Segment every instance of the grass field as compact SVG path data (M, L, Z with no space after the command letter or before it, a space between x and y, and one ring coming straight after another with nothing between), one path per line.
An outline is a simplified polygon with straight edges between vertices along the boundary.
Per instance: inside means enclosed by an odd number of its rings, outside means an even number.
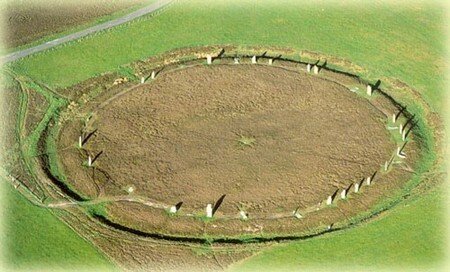
M95 35L80 42L73 42L58 49L25 59L15 65L15 69L56 87L67 86L102 72L116 69L123 64L157 54L172 48L213 44L275 45L317 51L349 59L355 63L370 69L368 76L374 79L384 76L399 78L422 91L426 99L438 109L442 109L443 79L445 40L443 36L443 9L438 6L412 2L392 7L383 2L365 3L362 9L359 5L347 7L322 3L311 5L298 1L261 1L238 1L220 1L212 5L196 0L177 3L158 16L144 18L126 25Z
M52 87L65 87L103 72L119 69L121 65L175 48L199 45L220 44L285 46L300 50L304 49L345 58L367 69L364 76L374 79L385 76L400 79L420 91L435 111L442 113L444 106L445 42L444 27L444 9L437 4L410 2L391 6L383 2L367 2L349 7L336 3L332 5L321 2L311 5L298 1L257 1L239 1L239 7L236 1L221 1L210 6L203 1L196 0L187 2L178 2L157 16L143 18L128 24L20 61L11 65L16 72L25 74ZM318 238L275 247L234 268L253 271L265 268L282 268L285 264L299 268L321 263L342 265L345 261L355 265L363 263L366 271L368 266L381 267L409 264L419 268L428 267L443 258L443 193L434 191L425 196L398 207L378 220L360 227ZM31 259L48 260L32 246L23 242L16 245L11 257L15 263L31 263ZM9 200L17 207L17 214L39 214L36 207L27 207L19 195ZM67 258L63 255L64 249L58 249L48 261L56 265ZM21 222L25 224L45 224L44 220L32 216ZM61 230L61 237L68 235L74 242L85 243L72 232ZM52 237L39 237L34 244L54 242ZM17 227L10 237L22 237ZM40 211L55 220L48 211ZM8 214L12 219L18 220L15 214ZM31 255L26 257L19 252L27 252Z
M6 246L4 243L6 265L14 269L25 269L29 268L54 269L60 270L65 269L71 269L85 265L91 267L97 267L101 270L115 270L114 266L88 242L80 238L76 233L63 223L47 210L33 205L17 192L2 179L1 187L3 194L6 198L7 208L2 210L2 218L7 218L3 225L2 241L7 241Z
M414 269L419 270L437 268L443 264L445 248L446 235L442 228L445 219L444 192L435 190L424 197L415 199L405 205L400 206L374 222L336 233L329 234L322 237L273 247L243 262L232 266L230 271L287 271L291 269L313 269L350 268L367 271L371 270L376 271L383 269L407 270Z

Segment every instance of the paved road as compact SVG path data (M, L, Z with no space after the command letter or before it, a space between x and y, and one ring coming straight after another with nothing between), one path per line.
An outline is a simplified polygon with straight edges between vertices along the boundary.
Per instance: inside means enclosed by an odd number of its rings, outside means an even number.
M112 20L86 29L39 45L20 51L14 52L10 54L0 57L0 63L6 63L15 61L23 57L39 52L43 51L62 44L71 41L84 37L90 34L110 28L125 23L142 16L155 11L168 4L174 0L159 0L154 3L117 19Z

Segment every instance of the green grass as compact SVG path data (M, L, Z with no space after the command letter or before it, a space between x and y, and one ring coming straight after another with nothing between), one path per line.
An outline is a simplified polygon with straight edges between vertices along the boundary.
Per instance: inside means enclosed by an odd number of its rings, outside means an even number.
M1 53L5 55L11 53L29 48L60 38L69 34L77 32L102 23L116 19L146 6L152 4L157 0L146 0L141 3L135 4L127 8L96 18L93 19L89 22L82 23L78 25L74 26L70 26L66 29L62 31L56 31L56 33L50 34L43 37L37 39L29 43L12 48L2 49ZM22 5L28 5L31 3L22 3Z
M393 7L381 2L366 2L362 5L350 5L318 3L311 5L301 1L238 1L218 1L207 5L202 0L178 2L158 16L142 18L136 21L93 36L20 61L15 65L15 69L56 87L68 86L103 72L117 69L121 65L175 48L189 46L217 44L258 45L272 45L311 50L346 58L368 69L367 76L373 79L384 76L399 78L422 91L426 99L437 109L442 109L444 59L445 45L443 21L444 15L443 8L436 4L409 2Z
M88 205L87 208L86 207L88 213L92 215L100 215L106 217L108 217L106 203L99 203L101 204L96 204Z
M34 206L3 180L1 180L1 186L4 197L1 199L6 199L7 207L2 210L2 218L8 218L4 222L1 240L5 250L5 264L15 269L40 268L44 268L47 272L51 269L65 270L87 266L91 268L96 267L102 270L118 270L89 243L82 239L71 229L55 217L49 210Z
M243 262L230 267L230 271L288 271L304 269L335 269L339 267L352 268L365 271L378 271L382 269L426 269L437 268L445 259L445 246L446 234L442 227L445 219L444 194L442 187L440 191L435 190L420 198L415 199L388 213L377 220L367 224L316 238L272 247Z

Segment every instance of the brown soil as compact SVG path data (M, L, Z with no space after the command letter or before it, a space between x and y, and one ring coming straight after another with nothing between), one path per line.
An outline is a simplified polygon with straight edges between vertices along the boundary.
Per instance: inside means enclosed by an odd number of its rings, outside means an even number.
M291 209L314 205L337 189L347 187L350 182L372 174L389 157L394 147L382 122L383 117L364 99L358 97L337 84L277 68L243 65L238 67L222 66L209 67L199 66L163 75L156 81L136 89L114 100L95 113L95 127L99 129L95 137L87 143L86 148L92 155L105 151L96 162L97 168L108 174L112 182L120 188L135 186L135 193L163 203L172 204L183 201L185 210L203 210L207 203L213 203L223 194L227 194L226 200L221 208L222 212L236 212L239 205L253 213ZM89 175L89 169L80 168L78 160L66 168L78 168L80 173L70 178L80 183ZM255 142L250 146L244 146L238 142L243 137L255 138Z
M69 28L91 22L100 17L111 14L120 10L126 9L145 1L143 0L111 1L107 0L81 1L74 2L57 0L47 0L45 1L8 1L3 8L4 28L5 36L3 41L5 48L11 48L29 43L35 40L51 34L61 32Z

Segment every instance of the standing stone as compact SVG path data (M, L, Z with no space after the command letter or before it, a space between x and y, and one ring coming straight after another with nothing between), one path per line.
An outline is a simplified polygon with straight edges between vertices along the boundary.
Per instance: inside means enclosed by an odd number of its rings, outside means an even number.
M247 214L243 211L241 211L239 212L241 219L245 220L248 219L248 218Z
M212 56L208 54L206 58L207 58L207 63L208 65L212 64Z
M295 217L298 219L302 218L303 216L297 211L293 211L294 218Z
M355 193L358 193L359 191L359 186L360 188L359 183L355 183L354 190Z
M327 205L331 205L332 203L332 196L328 196L326 203Z
M372 87L369 83L369 85L367 85L367 95L371 96L372 94Z
M268 61L269 65L272 65L273 63L273 59L269 59Z
M403 132L403 124L400 124L399 127L399 133L402 134Z
M407 131L405 128L402 133L402 141L405 141L406 139L406 135Z
M316 65L314 65L313 68L313 72L314 74L318 74L319 72L319 67Z
M213 214L212 213L213 209L212 211L212 204L207 204L206 209L206 217L208 218L212 218Z
M406 154L402 152L400 147L398 147L397 150L397 156L401 158L406 158Z
M82 148L82 138L83 137L79 136L79 140L78 144L79 148Z
M234 60L234 64L239 64L239 58L235 57Z
M171 206L169 210L169 212L173 214L177 212L177 210L176 206Z
M346 189L343 189L341 193L341 199L346 199Z
M388 171L388 167L389 165L387 160L384 165L384 170L387 171Z
M129 193L132 193L134 191L134 187L133 186L129 186L127 189L128 194Z
M256 56L254 55L251 60L252 64L256 64L257 62Z
M92 166L92 160L91 156L88 156L88 165L89 167Z
M367 185L371 185L371 177L367 177L366 182Z
M151 75L151 79L155 79L156 75L156 72L154 71L152 71Z
M141 77L141 83L142 85L145 81L145 77Z
M392 117L392 121L395 125L396 119L396 114L393 114Z
M310 73L311 71L311 64L308 63L306 69L307 67L307 72Z

